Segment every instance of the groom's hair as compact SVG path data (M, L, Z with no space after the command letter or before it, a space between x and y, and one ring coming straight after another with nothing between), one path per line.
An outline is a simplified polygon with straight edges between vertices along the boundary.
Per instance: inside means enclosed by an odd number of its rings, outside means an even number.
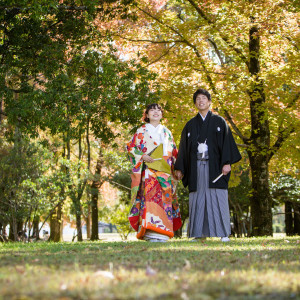
M193 95L193 99L194 105L196 100L196 99L199 94L203 94L204 95L209 99L207 100L211 101L211 96L209 92L207 90L203 89L199 88L201 89L197 89L197 90Z
M143 116L143 120L147 123L151 122L150 121L148 117L147 118L147 114L148 114L150 109L155 109L155 108L159 109L162 113L163 116L163 110L161 106L159 104L153 103L154 104L150 104L146 107L146 111L145 109Z

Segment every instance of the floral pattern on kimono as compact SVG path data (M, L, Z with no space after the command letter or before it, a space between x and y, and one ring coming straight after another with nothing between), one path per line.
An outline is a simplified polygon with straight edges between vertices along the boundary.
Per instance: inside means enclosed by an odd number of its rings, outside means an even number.
M130 224L137 233L137 238L142 239L147 229L169 236L171 239L174 235L174 231L178 230L182 226L177 198L175 193L176 187L172 174L169 174L149 168L141 160L143 155L152 152L158 145L150 136L145 125L144 125L137 130L130 143L127 144L128 156L133 167L132 170L131 199L133 203L129 217ZM171 167L172 172L178 152L171 133L166 127L162 127L167 148L167 156L162 156ZM148 175L145 179L145 170L148 169Z

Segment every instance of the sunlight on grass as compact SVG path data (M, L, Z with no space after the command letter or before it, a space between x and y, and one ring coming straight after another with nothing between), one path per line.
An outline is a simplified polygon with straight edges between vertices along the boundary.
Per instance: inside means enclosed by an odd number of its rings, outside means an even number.
M72 299L137 299L141 298L180 299L212 299L226 297L234 299L270 299L297 298L300 289L299 260L299 237L284 239L267 238L233 239L229 244L224 244L214 238L198 243L190 243L187 239L177 240L164 244L152 244L140 241L128 242L94 242L72 243L0 244L0 299L16 298L14 299L51 299L55 298Z

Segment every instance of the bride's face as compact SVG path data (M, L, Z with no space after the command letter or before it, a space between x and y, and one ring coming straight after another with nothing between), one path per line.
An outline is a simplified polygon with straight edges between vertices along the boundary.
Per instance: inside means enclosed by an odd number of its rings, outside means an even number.
M147 117L150 121L150 123L153 122L160 122L160 121L162 117L162 111L157 107L153 108L151 108L148 112Z

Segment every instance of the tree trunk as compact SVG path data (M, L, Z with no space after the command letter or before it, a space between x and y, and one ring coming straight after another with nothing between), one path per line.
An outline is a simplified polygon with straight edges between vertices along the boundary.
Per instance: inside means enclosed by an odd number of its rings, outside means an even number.
M88 206L88 212L86 220L87 236L88 239L91 239L91 214L92 206L90 202L90 193L89 188L88 186L86 192L87 190ZM89 135L89 124L90 120L88 116L87 120L86 133L87 152L87 156L88 168L89 173L91 173L90 167L91 163L91 153Z
M268 178L269 180L269 170L268 170L270 142L270 133L267 109L265 105L266 100L263 81L259 76L260 72L260 65L259 61L260 51L260 42L259 29L255 24L250 28L249 35L249 51L250 55L249 64L249 71L253 80L249 84L248 92L250 99L251 127L251 136L249 141L247 141L250 147L247 150L251 166L252 180L252 194L250 199L252 222L253 226L251 235L258 236L273 235L272 224L272 218L271 201ZM254 21L253 17L250 21Z
M62 239L61 231L62 221L62 204L59 204L50 217L50 236L49 241L58 242L60 242Z
M33 226L32 224L33 230L32 237L35 237L36 239L37 240L41 239L39 237L39 227L40 217L37 215L36 215L33 220Z
M77 236L77 240L78 242L82 242L83 240L82 232L81 219L81 210L76 208L76 220Z
M91 240L97 240L99 239L98 224L98 192L97 188L94 187L94 181L91 187L94 191L92 193L91 209L92 211L91 217L92 221L91 236Z
M294 235L300 235L300 204L295 202L293 203L294 215Z
M293 222L292 207L292 203L290 201L286 201L285 204L285 219L286 235L288 236L292 236L294 233Z
M100 185L101 170L103 162L102 151L102 147L100 147L100 149L97 161L95 170L94 179L91 185L91 198L92 220L92 227L91 240L98 240L99 238L98 225L98 197Z
M9 234L8 236L9 240L13 241L17 241L17 235L14 234L15 231L17 234L17 229L14 230L14 226L15 228L17 227L13 225L16 223L13 221L9 224Z
M2 124L3 114L2 116L3 110L3 100L1 96L0 101L0 125Z
M86 225L87 235L87 239L90 239L91 237L91 204L88 204L88 210L86 218Z
M272 208L271 206L272 200L270 195L268 178L269 180L268 164L264 155L258 156L260 155L254 156L249 155L250 159L251 168L252 174L252 191L250 199L251 209L252 225L252 229L251 236L270 236L273 234L272 223Z

